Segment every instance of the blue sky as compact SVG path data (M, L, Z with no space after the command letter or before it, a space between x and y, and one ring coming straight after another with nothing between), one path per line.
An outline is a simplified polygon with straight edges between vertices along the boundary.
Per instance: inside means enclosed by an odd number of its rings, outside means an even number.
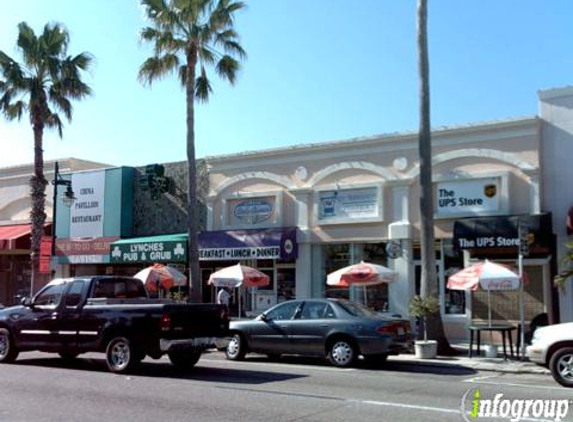
M418 87L416 53L416 0L246 0L249 8L237 16L237 28L248 56L234 88L212 75L214 94L208 104L196 107L196 155L200 157L418 129ZM73 123L66 125L62 141L53 133L46 133L44 140L45 159L75 157L117 165L136 165L185 160L185 98L175 77L154 84L150 90L136 80L139 65L150 55L150 48L138 43L138 32L145 24L137 0L1 0L11 4L0 13L0 49L18 59L15 49L18 22L27 21L38 33L47 21L63 22L71 34L70 54L87 51L94 55L97 63L86 79L94 91L94 96L75 105ZM534 115L537 111L537 90L573 84L573 1L561 0L430 0L429 19L432 126L453 125ZM33 162L32 133L27 119L11 124L0 118L0 167Z

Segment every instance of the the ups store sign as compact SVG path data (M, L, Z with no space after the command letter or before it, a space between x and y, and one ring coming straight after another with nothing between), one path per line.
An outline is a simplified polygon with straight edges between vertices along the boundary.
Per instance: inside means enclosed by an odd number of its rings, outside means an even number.
M454 224L454 245L460 249L490 249L501 248L518 250L519 244L519 224L528 233L527 240L531 249L541 252L547 252L552 250L554 236L552 226L552 216L550 212L541 214L469 218L459 219Z

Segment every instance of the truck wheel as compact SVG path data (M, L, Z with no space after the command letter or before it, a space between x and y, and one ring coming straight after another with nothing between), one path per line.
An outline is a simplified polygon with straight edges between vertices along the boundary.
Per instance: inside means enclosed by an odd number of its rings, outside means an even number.
M19 353L19 352L15 345L12 337L10 333L7 329L0 328L0 362L5 363L10 363L15 361Z
M137 361L134 350L132 348L130 341L125 337L113 337L108 343L106 350L106 363L109 370L114 373L125 373L129 371Z
M202 352L200 351L188 351L170 352L168 355L171 362L174 366L180 369L184 370L188 370L194 367L199 360L201 356Z
M235 333L231 338L227 346L226 351L226 355L227 359L232 360L243 360L246 354L246 343L243 337L239 334Z
M347 367L351 365L354 361L356 357L356 350L353 344L349 340L343 339L337 339L331 343L327 353L327 358L333 366L342 367Z
M553 377L558 383L566 387L573 388L573 347L564 347L556 351L551 358L549 366Z

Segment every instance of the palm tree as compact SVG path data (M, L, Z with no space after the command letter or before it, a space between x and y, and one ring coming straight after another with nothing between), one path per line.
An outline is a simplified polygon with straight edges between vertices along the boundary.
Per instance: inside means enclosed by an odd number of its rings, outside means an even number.
M185 89L187 110L187 133L188 189L187 193L188 209L188 227L189 245L188 256L190 272L191 301L202 301L202 282L200 276L198 243L197 239L198 225L196 165L195 158L194 108L195 100L207 102L212 89L205 67L213 65L219 76L234 84L241 63L234 57L244 59L247 55L239 43L238 33L234 30L234 14L245 7L244 2L229 0L142 0L146 15L152 25L141 30L141 40L154 44L154 55L143 63L139 71L139 78L144 84L151 85L153 81L174 73L178 74L180 82Z
M56 129L61 138L63 126L59 112L70 122L72 118L72 107L71 100L79 100L91 94L91 89L81 80L81 71L88 71L92 62L92 55L84 52L73 57L67 55L69 35L66 29L60 24L46 24L41 35L37 36L25 21L18 25L17 47L22 57L22 63L17 62L4 52L0 50L0 109L8 120L20 120L24 114L28 115L34 138L34 174L31 178L31 211L30 215L32 227L31 236L31 294L35 289L36 274L38 266L40 244L46 218L45 209L45 190L47 182L44 176L43 143L44 128Z
M417 15L418 31L417 35L420 94L419 158L420 162L420 183L421 187L420 208L421 268L421 298L439 297L439 289L436 268L435 252L433 191L432 176L432 159L430 113L429 67L427 29L427 0L418 0L418 11ZM438 354L450 354L452 350L445 335L440 313L438 312L431 317L427 329L430 338L438 341Z

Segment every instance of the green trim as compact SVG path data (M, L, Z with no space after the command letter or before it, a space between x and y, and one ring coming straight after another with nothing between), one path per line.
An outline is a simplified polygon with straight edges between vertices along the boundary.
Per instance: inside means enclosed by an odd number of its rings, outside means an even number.
M117 240L110 245L116 245L131 244L153 242L157 242L180 241L187 241L187 234L183 233L175 234L154 236L133 238Z

